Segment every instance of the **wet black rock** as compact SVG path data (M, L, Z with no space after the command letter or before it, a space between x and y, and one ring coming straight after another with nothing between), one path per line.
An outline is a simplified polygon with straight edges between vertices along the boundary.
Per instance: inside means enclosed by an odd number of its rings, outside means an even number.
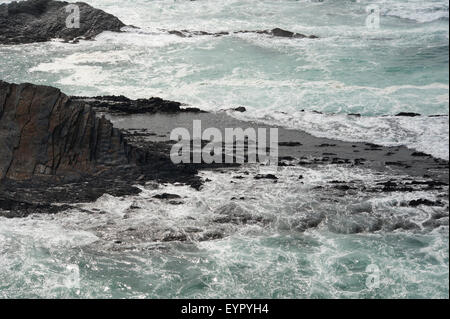
M271 174L259 174L255 176L254 179L265 179L278 180L278 179L275 175Z
M124 134L103 117L99 118L90 106L82 101L72 99L55 88L28 84L11 84L0 80L0 209L13 212L9 215L23 216L31 213L60 211L62 206L55 206L47 203L71 203L92 201L107 193L114 196L121 196L140 193L135 184L144 184L148 181L180 183L199 189L203 182L197 175L198 170L202 165L173 164L169 156L171 143L149 142L132 143L125 138Z
M246 112L246 108L242 106L232 109L233 111L240 112Z
M281 146L291 147L300 146L302 145L302 143L293 141L288 141L290 142L279 142L278 145Z
M74 40L79 38L90 39L105 31L112 31L119 32L125 25L116 17L101 10L95 8L85 3L80 2L74 3L78 6L80 14L80 27L68 28L65 20L69 18L71 11L65 9L70 3L64 1L42 0L26 0L28 1L13 2L0 5L0 44L18 44L48 41L55 38L63 39L67 41Z
M188 238L186 234L180 231L170 231L164 234L163 233L163 238L161 238L161 241L165 242L178 241L183 242L188 240Z
M254 215L249 212L239 205L233 202L220 207L215 212L218 216L213 219L213 222L222 224L226 223L237 224L255 224L263 221L264 219L260 216Z
M182 30L169 30L171 31L166 31L170 34L172 34L181 37L203 36L214 36L216 37L221 36L228 35L231 33L227 32L210 32L202 31Z
M182 112L195 113L201 113L206 112L196 108L191 107L181 108L182 104L178 102L162 99L158 97L153 97L146 99L141 99L133 100L123 96L107 96L85 97L71 96L72 100L82 102L90 106L98 111L107 111L111 113L134 114L140 114L147 113L151 114L156 113L164 113L173 114Z
M444 205L442 202L438 201L433 201L426 199L415 199L417 200L413 200L409 201L408 206L415 207L422 205L427 206L438 206L440 207Z
M262 33L271 35L277 37L297 38L309 38L314 39L318 37L313 35L311 36L307 36L303 34L291 32L291 31L284 30L280 28L276 28L269 31L260 31L257 33Z
M205 241L212 240L221 239L225 237L225 234L219 230L215 230L211 231L208 231L204 233L202 237L199 238L199 241Z
M335 144L323 143L319 145L316 146L319 147L333 147L337 145Z
M212 36L216 37L229 35L232 34L253 33L256 34L263 34L275 37L292 38L297 38L304 39L302 38L315 39L319 37L312 35L306 35L299 33L293 32L279 28L275 28L270 30L246 30L227 32L228 31L218 32L195 31L189 30L174 30L166 31L170 34L176 35L180 37L206 36Z
M286 218L281 218L276 221L280 230L286 230L290 231L303 232L311 228L315 228L321 224L324 220L326 216L323 212L308 212L306 211L293 218L285 219Z
M348 185L337 185L333 187L335 188L335 189L343 191L353 190L357 189Z
M412 112L401 112L397 114L396 115L396 116L403 117L412 117L421 116L421 114Z

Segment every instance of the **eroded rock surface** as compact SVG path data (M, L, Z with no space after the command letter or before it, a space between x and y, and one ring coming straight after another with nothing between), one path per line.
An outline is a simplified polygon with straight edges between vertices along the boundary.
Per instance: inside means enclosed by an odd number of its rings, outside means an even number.
M73 3L78 6L80 15L80 23L79 28L75 27L67 27L66 22L72 11L65 8L70 4L74 4L63 1L43 0L26 0L28 1L13 2L5 4L0 4L0 44L18 44L38 42L44 42L54 38L60 38L68 41L80 38L90 39L105 31L112 31L119 32L125 25L116 17L82 2Z

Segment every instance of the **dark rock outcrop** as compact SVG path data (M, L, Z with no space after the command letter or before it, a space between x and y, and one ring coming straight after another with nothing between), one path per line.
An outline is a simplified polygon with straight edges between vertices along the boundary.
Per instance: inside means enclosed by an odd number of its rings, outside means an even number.
M68 41L76 41L79 39L90 39L105 31L109 31L120 32L122 27L126 25L116 17L101 10L82 2L70 3L64 1L46 0L25 0L27 1L13 2L5 4L0 4L0 44L19 44L39 42L44 42L55 38L59 38ZM270 30L251 30L214 32L186 30L163 30L169 33L182 37L203 36L214 36L216 37L242 33L251 33L264 34L275 37L294 38L308 38L313 39L318 37L310 34L310 36L293 32L279 28L275 28ZM66 7L71 4L78 5L80 16L80 27L67 27L66 21L72 12Z
M164 193L162 194L158 194L153 196L153 198L160 199L178 199L182 198L178 195L176 194Z
M237 112L241 112L242 113L247 111L245 107L241 106L239 107L233 108L232 110Z
M276 29L268 30L258 31L255 33L266 34L276 37L293 38L309 38L313 39L318 38L317 36L313 35L308 36L303 34L293 32L281 29L282 28L274 28Z
M119 32L121 28L125 26L118 18L101 10L95 8L85 3L80 2L74 3L79 7L80 15L80 28L67 28L66 23L66 19L70 16L71 12L65 9L70 3L64 1L44 0L28 0L26 1L14 2L7 4L0 4L0 44L17 44L39 42L44 42L54 38L60 38L68 41L80 38L90 39L105 31L114 31Z
M97 117L92 107L81 100L73 99L60 92L58 88L28 84L11 84L0 80L0 216L17 217L43 212L55 213L67 209L67 205L59 205L58 203L75 203L95 200L106 193L116 196L121 196L140 193L140 189L133 185L142 185L149 181L180 183L199 189L203 182L197 174L199 169L208 164L174 164L170 158L171 141L159 142L141 140L129 141L125 134L113 126L111 122L104 117Z
M213 127L225 128L230 127L262 127L255 123L243 122L227 116L225 112L188 114L183 113L146 116L145 128L131 127L118 120L119 132L107 119L96 117L95 108L113 112L116 102L134 105L135 101L122 97L91 98L104 106L89 102L89 98L70 98L55 88L28 84L11 84L0 81L0 216L19 217L35 213L57 213L81 202L92 201L106 193L116 196L136 194L141 191L138 185L157 188L159 183L181 183L199 189L204 181L197 174L199 169L216 169L235 165L229 164L173 164L169 157L173 141L163 140L157 137L176 127L186 127L189 131L193 119L205 120ZM359 167L363 166L377 171L400 172L400 179L386 181L382 179L372 186L352 182L332 181L329 186L318 186L313 190L336 193L362 191L369 193L392 192L442 191L443 200L417 199L404 204L409 207L424 206L443 207L448 197L448 161L436 159L430 156L414 156L415 151L402 147L385 147L368 143L352 143L315 137L304 132L279 128L280 152L280 160L290 162L279 166L289 165L315 167L331 164ZM155 195L155 199L166 199L168 204L177 205L182 201L173 194L163 194ZM271 182L276 183L278 178L272 174L259 174L252 177L264 183ZM170 111L171 101L158 100L154 109L164 113L165 104ZM226 218L216 222L249 223L246 219ZM213 234L204 237L209 240L217 235ZM242 177L235 177L234 182L238 182ZM174 109L178 110L181 104L177 103ZM247 170L241 175L251 175ZM329 157L323 154L338 154ZM404 173L412 177L405 179Z
M143 155L136 149L127 144L119 130L115 129L107 119L96 117L92 108L82 103L74 102L56 88L26 84L15 85L0 81L0 147L2 151L0 155L0 179L7 178L14 180L25 180L37 176L67 176L83 174L93 174L111 166L125 165L142 161Z
M248 33L263 34L275 37L292 38L304 38L315 39L319 37L312 35L308 36L300 33L293 32L279 28L275 28L270 30L250 30L232 31L230 32L226 31L218 32L214 32L186 30L172 30L166 31L170 34L176 35L180 37L206 36L212 36L217 37L224 36L232 34Z
M79 101L89 105L99 111L107 111L111 113L136 114L151 113L168 113L170 114L184 112L196 113L205 112L197 108L189 107L181 108L182 104L178 102L162 99L158 97L152 97L148 99L141 99L133 100L123 96L108 96L86 97L79 97L73 96L71 100Z
M421 116L421 114L412 112L402 112L398 113L394 116L401 117L414 117Z

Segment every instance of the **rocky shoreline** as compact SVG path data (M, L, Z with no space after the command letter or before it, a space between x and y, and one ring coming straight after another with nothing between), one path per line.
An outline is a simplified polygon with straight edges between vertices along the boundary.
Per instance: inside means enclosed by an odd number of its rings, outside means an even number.
M0 44L6 44L10 45L50 41L51 39L58 38L68 41L76 41L79 39L92 39L99 34L105 31L109 31L120 32L122 27L126 25L116 17L82 2L75 3L79 9L81 19L79 28L67 28L66 21L70 13L65 9L70 3L64 1L42 0L26 0L28 1L13 2L6 4L0 4Z
M94 201L104 194L120 196L140 193L138 186L151 182L185 184L199 191L206 182L198 176L199 170L222 170L235 165L215 164L173 164L169 155L174 142L169 139L170 131L178 126L192 130L193 120L201 120L204 126L223 130L228 127L251 128L269 128L265 125L240 121L233 118L226 112L247 112L243 106L216 113L209 113L195 107L155 97L133 100L123 96L100 96L92 97L68 96L52 87L29 84L11 84L0 80L0 199L0 216L21 217L34 213L55 213L68 209L75 203ZM405 147L385 147L370 143L352 143L316 137L299 130L290 130L279 127L279 167L299 166L318 167L325 165L338 165L408 175L408 180L391 180L365 192L409 192L419 190L440 190L448 185L448 162ZM121 32L126 25L116 17L84 3L77 3L83 18L79 28L66 28L67 2L48 0L28 0L0 5L0 44L13 45L48 41L55 38L75 42L81 39L91 39L105 31ZM268 30L251 30L215 32L184 30L161 30L169 34L182 37L205 36L215 37L248 33L260 34L272 37L299 39L318 37L275 28ZM355 188L355 184L336 180L329 188L335 191L350 192ZM277 174L254 174L254 180L278 182ZM442 203L419 199L409 204L434 206ZM400 112L396 116L415 117L418 113ZM166 194L160 199L176 199L176 194Z
M116 17L110 14L82 2L70 3L64 1L46 0L25 0L27 1L14 2L6 4L0 4L0 44L11 45L23 44L49 41L53 39L62 39L67 42L77 43L80 40L91 40L104 31L121 32L126 25ZM211 33L206 31L180 30L162 30L163 32L182 37L205 36L212 36L216 37L221 36L247 33L262 34L275 37L301 39L305 38L316 39L316 35L306 35L278 28L268 30L246 30L227 32L229 31ZM71 13L65 9L69 4L74 4L78 6L81 19L79 27L67 27L66 20ZM132 29L139 29L138 27L132 26L127 26Z
M28 84L11 84L0 81L0 146L3 151L0 157L0 215L10 217L22 217L34 213L55 213L65 210L73 203L94 201L104 194L121 196L140 193L139 185L144 185L150 181L158 183L181 183L200 190L205 181L198 176L199 170L211 169L222 170L230 164L173 164L170 159L170 149L174 142L169 139L170 131L176 127L184 127L191 131L193 119L201 120L204 127L216 127L222 130L226 127L260 128L269 126L236 120L225 112L209 113L174 102L156 98L133 100L123 97L68 97L55 88ZM367 192L408 192L420 190L440 190L448 185L448 162L404 147L385 147L370 143L352 143L316 137L301 131L279 128L279 167L296 166L319 167L323 165L339 165L347 167L363 167L377 171L390 171L411 176L407 181L393 180ZM330 188L344 192L354 190L354 184L337 181ZM256 174L255 180L277 180L276 174ZM423 201L416 204L436 205L440 204Z
M119 196L139 192L135 185L151 180L159 182L177 182L187 184L197 189L201 186L201 180L196 176L198 169L202 164L193 165L173 164L169 156L172 142L139 142L134 135L134 142L140 146L129 144L122 132L116 128L104 117L97 117L92 107L78 99L71 99L56 88L26 84L15 85L0 81L0 146L2 150L0 157L0 209L14 211L13 215L23 216L33 212L53 212L61 210L51 204L59 202L78 202L95 200L105 193Z

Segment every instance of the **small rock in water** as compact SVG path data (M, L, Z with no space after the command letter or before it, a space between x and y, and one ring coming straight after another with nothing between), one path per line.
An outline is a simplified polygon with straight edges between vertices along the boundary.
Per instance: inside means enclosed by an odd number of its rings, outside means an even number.
M104 31L109 31L120 32L122 27L126 25L116 17L103 11L81 2L77 3L82 18L78 27L66 27L66 20L68 14L66 10L68 3L63 1L43 0L26 0L28 1L13 2L4 4L0 4L0 44L17 44L50 41L51 39L58 38L63 39L67 42L72 41L76 44L80 38L91 39Z
M428 157L429 155L425 153L417 151L416 151L412 153L411 156L420 157Z
M239 107L235 108L234 107L233 111L240 112L246 112L246 108L242 106Z
M164 193L162 194L158 194L153 196L153 198L160 199L178 199L182 197L176 194Z

